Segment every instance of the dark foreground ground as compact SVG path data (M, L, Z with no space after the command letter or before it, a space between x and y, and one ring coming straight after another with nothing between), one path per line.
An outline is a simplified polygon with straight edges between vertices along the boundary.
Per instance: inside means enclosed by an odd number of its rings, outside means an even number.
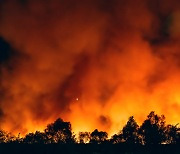
M103 144L99 145L89 144L50 144L46 145L42 144L0 144L0 154L153 154L157 153L160 154L180 154L180 145L154 145L148 146L120 144L113 145L111 144Z

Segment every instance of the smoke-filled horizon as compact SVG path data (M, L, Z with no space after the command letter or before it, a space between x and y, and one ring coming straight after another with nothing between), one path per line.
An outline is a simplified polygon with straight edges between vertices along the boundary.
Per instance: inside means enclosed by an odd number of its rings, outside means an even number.
M43 130L48 123L53 122L56 118L60 117L72 123L73 131L91 131L96 128L106 131L111 134L120 130L127 120L129 116L134 115L136 120L140 123L150 111L154 111L158 113L167 115L167 122L174 124L180 122L180 9L180 4L178 0L142 0L86 0L82 1L70 0L1 0L0 3L0 114L0 127L8 131L15 133L21 132L22 134L37 130Z

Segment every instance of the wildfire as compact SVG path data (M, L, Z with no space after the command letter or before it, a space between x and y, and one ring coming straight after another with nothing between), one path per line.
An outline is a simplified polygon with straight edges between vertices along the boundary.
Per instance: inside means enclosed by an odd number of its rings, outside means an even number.
M85 131L93 131L96 127L100 130L106 131L110 134L117 132L123 127L129 116L133 115L139 124L143 121L150 111L154 111L159 114L163 114L167 116L167 123L177 124L180 120L180 30L180 11L179 13L180 5L178 0L159 0L155 1L147 0L138 0L134 1L130 0L86 0L82 2L71 0L66 1L60 0L49 1L39 0L24 1L16 0L8 0L0 2L1 15L0 20L0 31L1 41L6 42L7 47L3 49L3 42L0 48L0 89L0 126L1 128L14 133L25 133L37 130L43 130L47 124L52 122L59 117L66 121L70 121L74 132Z

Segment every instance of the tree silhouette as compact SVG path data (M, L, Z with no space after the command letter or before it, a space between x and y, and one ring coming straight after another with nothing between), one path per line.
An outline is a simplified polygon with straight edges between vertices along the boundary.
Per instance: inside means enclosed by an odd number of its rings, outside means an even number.
M119 133L112 136L110 140L108 140L108 134L103 131L99 131L96 129L92 132L80 132L77 140L75 142L75 135L73 135L70 122L65 122L60 118L52 123L47 125L46 129L42 132L37 131L34 133L28 133L25 137L21 138L19 133L18 137L13 136L13 135L2 130L0 130L0 143L16 143L41 144L64 143L62 144L71 143L90 143L97 144L108 143L113 144L124 143L120 145L138 144L137 143L149 145L150 144L160 144L164 143L169 144L176 144L180 145L180 128L176 125L165 125L165 119L164 115L158 116L155 112L151 112L147 117L140 127L138 125L133 116L129 118L126 124L123 128Z
M139 130L139 134L140 133L143 140L142 143L145 144L160 144L166 141L166 137L165 132L166 129L165 124L165 119L164 115L159 116L152 111L147 117L148 118L144 121Z
M70 122L65 122L61 119L59 118L53 123L49 124L45 130L45 134L47 135L48 139L49 142L52 143L70 143L74 142L74 136L73 136Z
M121 143L124 142L123 135L122 133L118 133L120 134L115 134L111 137L110 142L110 143L115 144Z
M176 125L168 125L166 128L166 134L165 132L167 139L167 144L175 144L180 143L180 128L178 128L178 124Z
M43 144L47 142L47 138L46 134L38 131L34 132L36 133L30 133L26 135L23 141L25 143L31 144L38 143Z
M96 128L91 134L90 137L91 135L90 143L100 144L106 141L108 137L108 134L107 133L102 131L98 131Z
M10 133L5 132L4 130L0 130L0 143L8 143L12 142L16 140L16 137Z
M18 136L14 138L16 139L12 142L17 143L23 143L24 141L25 136L24 138L20 136L22 135L19 133L18 132ZM26 133L26 135L27 135L27 134Z
M0 143L5 143L7 140L7 135L5 131L1 130L0 131Z
M80 132L79 135L79 142L82 143L89 143L90 141L90 132Z
M123 138L126 143L131 144L140 143L139 134L138 136L138 131L139 127L133 116L131 116L128 121L127 123L123 128L122 132L123 134L122 133Z

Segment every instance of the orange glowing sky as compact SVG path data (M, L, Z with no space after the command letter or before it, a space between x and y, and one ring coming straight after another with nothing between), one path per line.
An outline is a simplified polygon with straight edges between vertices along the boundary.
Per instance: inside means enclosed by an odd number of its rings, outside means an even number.
M106 131L110 134L118 132L126 122L129 116L133 115L139 124L146 118L150 111L154 111L158 114L165 114L167 123L175 124L180 122L180 10L180 5L179 0L86 0L82 1L70 0L2 0L0 3L0 38L10 46L5 51L0 45L0 128L15 133L21 132L23 134L37 130L43 130L47 124L53 122L56 118L60 117L66 121L70 121L74 132L83 131L92 131L96 128ZM6 53L2 52L8 52L7 58L2 58Z

